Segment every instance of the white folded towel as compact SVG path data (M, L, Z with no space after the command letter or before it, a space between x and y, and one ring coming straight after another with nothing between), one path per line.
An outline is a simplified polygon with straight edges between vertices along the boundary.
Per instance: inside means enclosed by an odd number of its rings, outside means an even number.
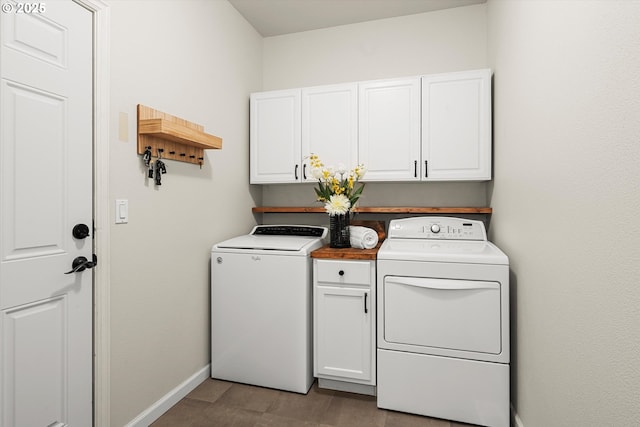
M358 226L350 226L350 243L352 247L357 248L366 249L370 249L375 248L378 242L378 233L374 230L370 228L366 227Z

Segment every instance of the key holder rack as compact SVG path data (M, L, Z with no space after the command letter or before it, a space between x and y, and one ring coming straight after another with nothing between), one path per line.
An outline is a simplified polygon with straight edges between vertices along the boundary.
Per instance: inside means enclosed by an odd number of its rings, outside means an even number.
M152 156L157 156L158 151L162 153L162 158L196 164L201 166L204 162L204 149L222 149L222 138L204 132L204 127L172 115L138 104L137 109L138 136L137 141L137 153L143 156L149 148Z

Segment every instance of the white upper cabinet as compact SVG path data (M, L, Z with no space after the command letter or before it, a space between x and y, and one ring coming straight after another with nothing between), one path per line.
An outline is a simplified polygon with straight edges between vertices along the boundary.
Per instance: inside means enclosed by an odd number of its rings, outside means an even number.
M302 89L302 144L303 168L302 179L306 181L315 181L309 172L308 156L313 153L318 155L323 163L327 166L337 166L342 163L347 169L351 169L358 164L358 157L357 147L358 141L357 114L358 96L356 82L347 84L315 87Z
M308 156L313 153L318 155L326 166L337 166L342 162L349 170L357 165L357 83L257 93L251 94L250 143L251 154L250 179L251 184L266 183L314 182L309 169Z
M473 71L424 76L422 81L422 180L491 180L491 71L487 69Z
M367 169L365 181L416 181L420 179L420 94L421 82L419 77L405 79L365 82L359 83L359 163L363 163Z
M491 180L492 169L491 112L491 70L485 69L397 79L381 80L257 93L251 94L250 143L250 180L251 184L313 182L307 156L317 154L325 165L337 167L341 163L348 169L363 163L367 170L364 181L480 181Z
M301 95L299 89L257 93L251 94L250 115L250 183L254 184L263 183L287 183L299 181L302 173L301 154Z

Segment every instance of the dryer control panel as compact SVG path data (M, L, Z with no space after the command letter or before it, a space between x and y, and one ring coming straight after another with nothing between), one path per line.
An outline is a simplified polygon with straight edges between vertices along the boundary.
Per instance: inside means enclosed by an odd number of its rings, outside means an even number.
M389 226L388 238L421 239L448 240L458 240L487 241L486 229L482 221L451 217L416 217L411 218L392 220Z

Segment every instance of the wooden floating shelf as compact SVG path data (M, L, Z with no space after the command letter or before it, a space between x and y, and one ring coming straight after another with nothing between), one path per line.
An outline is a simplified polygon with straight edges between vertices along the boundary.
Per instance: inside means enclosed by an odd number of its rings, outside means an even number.
M429 214L492 214L492 208L488 207L355 207L352 211L356 213L371 213L394 214L406 214L410 213ZM260 206L251 208L253 213L326 213L324 207L282 207Z
M178 123L174 123L164 119L148 119L139 121L139 134L144 135L151 135L163 139L204 149L222 149L222 139L216 136L207 134L203 132L199 132Z
M149 146L153 157L157 157L161 150L161 158L203 165L204 161L204 149L222 149L222 138L204 132L203 126L188 121L140 104L137 107L138 123L138 154L143 154Z

